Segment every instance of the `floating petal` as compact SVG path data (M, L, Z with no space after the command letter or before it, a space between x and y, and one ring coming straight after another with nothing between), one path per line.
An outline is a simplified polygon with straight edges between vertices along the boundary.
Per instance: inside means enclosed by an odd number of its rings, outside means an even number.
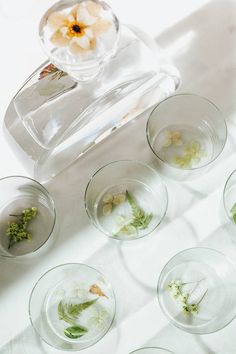
M86 8L84 8L80 7L80 8L77 14L77 20L78 22L84 24L82 25L88 26L93 25L97 20L97 18L93 16L92 17Z
M76 55L80 55L86 53L86 50L82 48L75 42L71 41L70 44L69 49L72 54Z
M48 23L51 28L56 30L63 26L66 26L68 24L68 20L67 16L62 14L58 12L53 12L48 18Z
M51 37L50 39L53 44L60 47L68 46L70 41L69 39L64 36L63 35L61 31L59 30L57 30Z
M87 50L90 49L90 42L89 38L85 35L80 37L75 37L73 38L73 42L77 43L77 45L78 45L83 49Z
M90 15L94 16L98 16L102 9L102 6L101 5L97 3L92 1L88 1L86 5L87 10L89 11Z
M101 19L100 19L90 27L92 28L94 34L97 35L99 35L107 31L111 26L111 22L107 20Z

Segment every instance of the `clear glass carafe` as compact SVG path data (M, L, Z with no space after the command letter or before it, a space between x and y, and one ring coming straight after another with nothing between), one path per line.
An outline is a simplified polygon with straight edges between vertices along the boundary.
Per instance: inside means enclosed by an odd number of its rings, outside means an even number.
M94 0L74 0L59 2L49 9L43 18L40 25L40 37L44 48L48 55L50 60L37 69L26 81L12 100L7 110L4 122L5 131L16 153L34 177L43 182L49 180L67 167L92 147L114 132L118 128L122 126L156 103L174 93L180 82L179 73L153 39L148 36L140 30L130 25L120 25L118 20L109 7L105 3ZM49 46L46 27L50 15L77 5L82 5L86 2L100 6L112 25L111 33L104 40L105 45L100 45L94 54L90 54L79 59L70 54L64 55L63 48L54 48Z

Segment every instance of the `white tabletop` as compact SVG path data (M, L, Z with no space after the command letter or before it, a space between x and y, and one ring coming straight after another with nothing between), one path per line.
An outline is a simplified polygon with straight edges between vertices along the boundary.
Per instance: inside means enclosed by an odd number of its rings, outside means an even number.
M236 167L235 139L236 133L236 1L224 0L213 1L199 0L148 0L144 1L130 0L110 0L110 4L122 22L135 24L156 38L158 42L172 57L182 76L182 84L179 91L197 93L210 98L225 114L229 132L226 148L214 167L209 172L190 182L178 182L165 179L169 194L169 208L165 221L153 234L141 240L126 244L109 241L90 224L85 212L83 202L84 190L89 177L102 165L113 160L133 157L152 164L153 158L146 144L144 126L147 118L145 114L135 123L116 133L46 186L55 200L58 217L58 231L54 238L40 253L31 258L19 260L0 259L0 354L52 354L59 353L39 340L31 327L28 314L28 302L31 289L40 276L49 269L59 264L70 262L86 263L102 271L111 282L115 291L118 305L116 320L111 330L99 343L83 352L85 354L127 354L131 351L142 346L162 346L171 349L178 354L236 354L236 320L219 332L204 336L190 335L170 325L160 310L156 296L156 285L161 269L171 256L186 248L202 245L220 250L236 261L236 228L228 222L222 206L222 193L224 184L228 176ZM37 38L37 24L43 12L54 1L48 0L0 0L1 80L0 112L2 121L9 101L29 74L45 60ZM0 131L0 177L17 174L28 175L7 144L4 137ZM132 135L132 146L129 142Z

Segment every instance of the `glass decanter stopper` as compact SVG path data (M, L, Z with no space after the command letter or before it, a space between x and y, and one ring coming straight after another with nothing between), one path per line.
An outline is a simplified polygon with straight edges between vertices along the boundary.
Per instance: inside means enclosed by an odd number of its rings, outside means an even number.
M85 81L90 80L97 76L102 69L104 65L116 51L119 35L119 23L117 18L106 3L93 0L86 0L82 1L61 1L50 8L42 18L39 28L39 34L43 47L51 62L63 71L67 73L77 81Z
M57 3L47 11L40 22L39 33L42 45L50 60L39 67L27 80L11 102L6 113L4 124L6 133L15 151L24 164L28 166L30 171L39 181L47 181L67 167L92 147L111 134L115 130L125 124L156 103L174 93L179 85L180 79L178 71L153 39L140 30L133 26L120 24L116 16L105 2L94 0L64 0Z

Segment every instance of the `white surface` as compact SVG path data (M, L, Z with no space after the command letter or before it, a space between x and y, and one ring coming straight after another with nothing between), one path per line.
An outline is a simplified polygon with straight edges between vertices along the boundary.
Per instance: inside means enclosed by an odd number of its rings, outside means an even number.
M4 259L0 261L0 354L54 354L59 352L43 344L37 337L30 326L27 307L31 289L40 276L51 267L65 262L83 262L94 266L102 271L110 280L116 293L118 306L115 325L103 340L82 353L87 354L127 354L138 347L146 345L168 347L178 354L236 354L236 320L220 332L205 336L194 336L180 331L170 325L161 313L156 297L156 283L161 270L168 259L180 250L201 244L221 250L236 260L236 228L229 224L223 210L222 201L222 188L229 174L236 166L236 102L235 98L236 86L236 2L225 0L214 1L198 0L148 0L144 1L130 0L109 0L121 21L138 25L157 38L160 45L170 53L182 76L181 91L198 93L212 99L223 112L227 121L229 132L228 142L223 154L211 170L197 180L186 183L166 181L169 194L169 208L166 219L160 228L149 237L127 244L121 244L109 241L89 223L83 205L83 194L88 178L100 166L109 161L124 158L137 158L150 163L154 161L146 143L144 131L146 116L119 132L70 168L46 186L54 197L58 213L58 233L53 244L45 248L43 252L29 259L15 261ZM43 12L53 1L49 0L0 0L1 80L0 112L2 120L8 103L26 77L45 59L37 39L37 23ZM14 156L0 131L1 170L0 177L13 174L27 174Z

